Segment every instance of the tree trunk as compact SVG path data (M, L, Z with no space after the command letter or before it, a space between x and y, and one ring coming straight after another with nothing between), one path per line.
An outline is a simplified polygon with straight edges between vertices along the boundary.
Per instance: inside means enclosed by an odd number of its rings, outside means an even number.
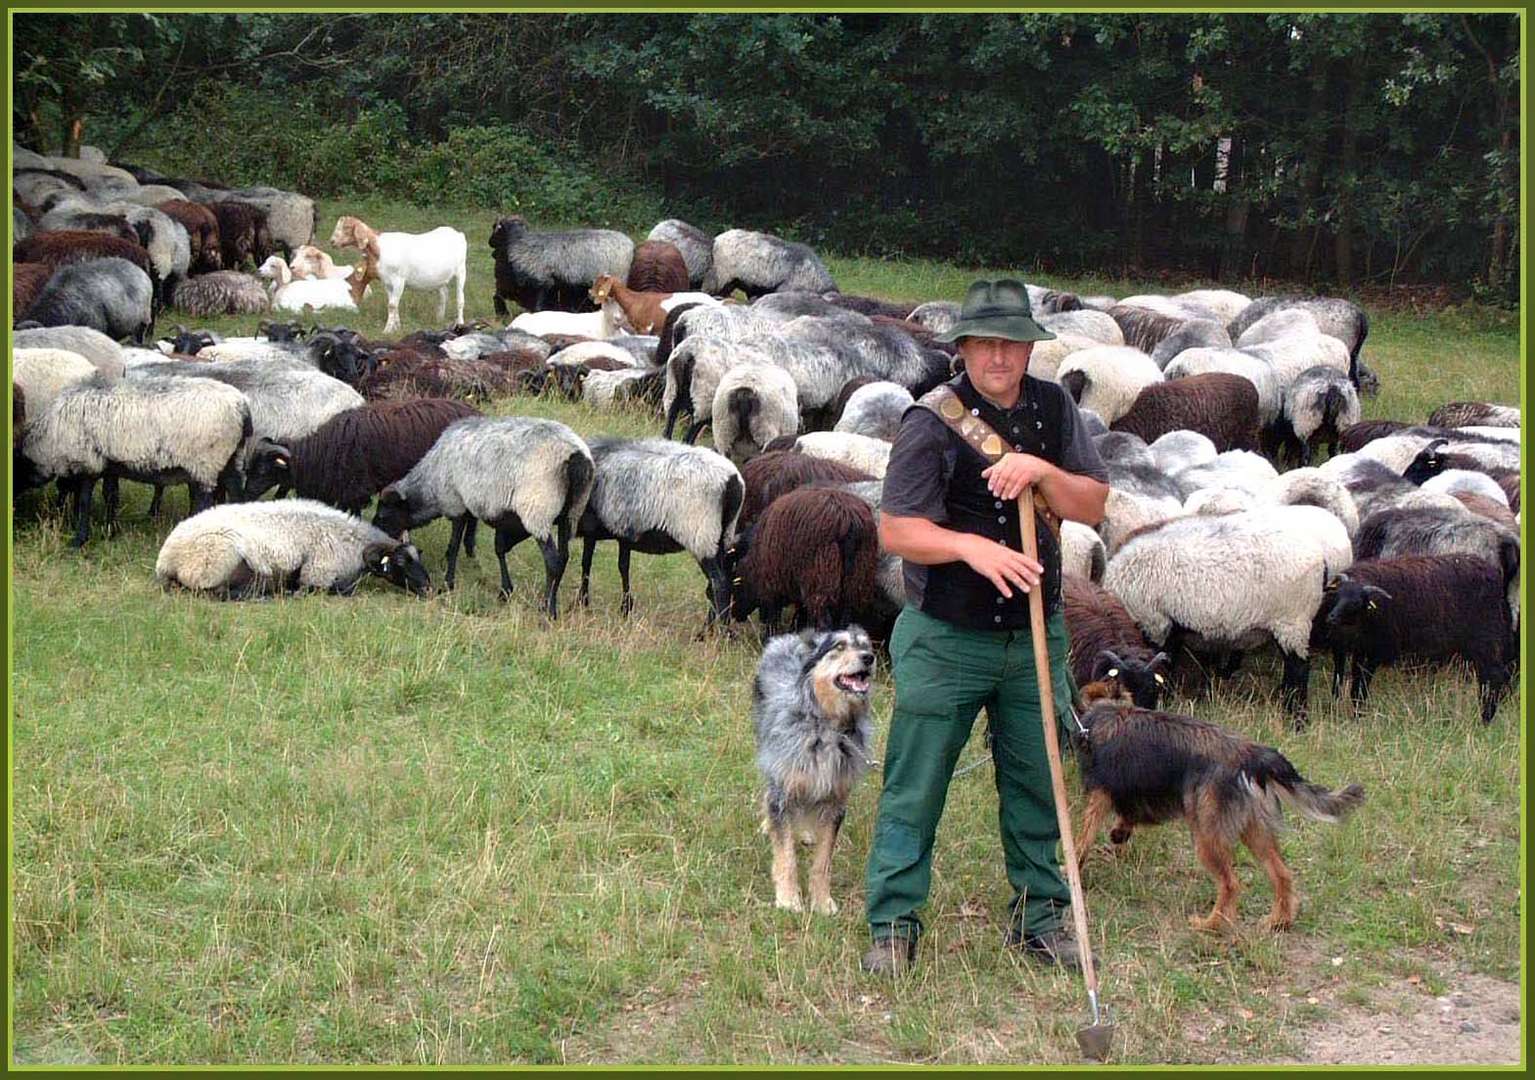
M1221 280L1236 280L1247 272L1247 256L1246 233L1250 205L1246 192L1244 161L1244 140L1234 133L1230 138L1225 179L1227 201L1224 232L1218 274Z
M1335 259L1337 281L1343 286L1352 285L1354 278L1353 248L1354 240L1355 209L1354 188L1357 182L1358 154L1358 124L1354 115L1363 63L1357 54L1346 62L1345 73L1346 85L1345 102L1342 114L1342 137L1337 187L1338 194L1336 210Z
M1323 122L1326 108L1327 73L1324 61L1319 56L1313 63L1310 77L1311 91L1304 128L1307 138L1302 181L1297 208L1297 226L1291 241L1289 272L1292 277L1305 277L1309 272L1310 252L1314 249L1317 227L1306 223L1313 213L1321 193L1327 142L1327 125Z

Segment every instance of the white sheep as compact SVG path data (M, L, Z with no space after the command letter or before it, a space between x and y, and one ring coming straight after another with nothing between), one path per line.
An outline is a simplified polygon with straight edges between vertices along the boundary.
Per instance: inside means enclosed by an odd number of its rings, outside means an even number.
M836 461L877 478L884 478L892 446L889 442L867 436L841 432L821 431L798 436L793 449L811 456Z
M716 449L738 465L762 452L766 445L778 437L796 434L800 420L797 389L790 374L776 365L755 361L747 361L726 371L720 380L712 401L712 432Z
M1163 373L1150 356L1133 347L1098 345L1071 353L1062 363L1056 373L1056 381L1066 388L1078 405L1093 409L1110 426L1129 410L1139 393L1149 385L1164 381Z
M870 436L887 441L893 441L906 411L915 403L911 392L905 387L891 381L876 381L860 387L850 395L833 430Z
M28 418L44 413L51 403L65 388L86 382L98 375L97 367L78 353L61 349L42 348L30 349L18 348L13 351L13 382L23 390Z
M1061 574L1071 574L1096 582L1101 582L1107 561L1107 549L1103 540L1095 530L1081 523L1064 519L1061 524Z

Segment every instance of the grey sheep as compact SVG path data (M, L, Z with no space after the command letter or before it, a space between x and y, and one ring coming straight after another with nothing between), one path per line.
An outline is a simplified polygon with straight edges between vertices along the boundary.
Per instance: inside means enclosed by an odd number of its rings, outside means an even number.
M1518 624L1521 549L1518 533L1461 507L1456 510L1397 506L1374 511L1361 521L1355 546L1358 559L1388 558L1398 556L1461 553L1479 556L1499 570L1514 625Z
M91 362L104 375L113 379L122 377L125 368L123 348L116 341L99 331L86 326L62 325L49 327L42 327L13 331L13 346L18 349L59 349L79 354Z
M1179 328L1156 344L1151 351L1152 358L1160 368L1166 369L1171 361L1181 353L1192 348L1228 348L1232 346L1232 339L1222 323L1213 320L1196 319L1187 321Z
M690 289L700 289L712 264L714 237L690 224L679 219L666 219L656 224L648 235L647 240L668 242L674 245L682 255L688 273Z
M1268 297L1256 299L1233 320L1228 328L1233 340L1238 340L1249 327L1272 312L1284 309L1301 309L1312 315L1321 331L1343 342L1348 352L1350 377L1358 386L1360 354L1369 330L1368 317L1364 309L1350 301L1335 297L1313 296L1294 298Z
M906 387L891 381L876 381L861 387L853 392L835 426L834 431L855 433L893 442L905 412L914 404L914 397Z
M1330 454L1337 454L1341 429L1360 421L1361 407L1357 390L1346 374L1326 366L1316 366L1303 371L1283 390L1280 414L1267 437L1276 460L1292 459L1309 466L1315 446L1325 441Z
M1450 402L1434 410L1427 422L1429 426L1448 427L1487 426L1517 428L1521 427L1521 416L1519 407L1479 402L1462 402Z
M261 282L251 275L236 271L215 271L186 278L176 285L169 300L172 307L198 318L222 315L234 315L264 312L270 309L270 298Z
M726 296L740 288L751 300L770 292L793 290L823 293L838 289L834 279L814 251L807 245L784 240L769 234L733 228L716 236L712 250L712 262L701 289L717 296Z
M1079 309L1049 314L1036 315L1035 321L1042 327L1058 336L1067 334L1105 344L1122 346L1125 342L1124 335L1118 323L1105 312L1088 309Z
M587 504L594 482L594 465L588 445L567 426L551 420L522 417L474 417L455 422L444 430L435 444L404 478L380 492L374 523L392 536L444 516L453 522L446 562L445 587L453 586L458 549L466 529L479 520L495 528L502 596L510 596L513 588L505 553L531 535L538 543L547 569L543 606L550 618L557 618L559 585L568 560L570 538Z
M495 313L503 317L508 313L507 300L515 301L527 312L554 310L577 312L595 310L587 292L600 275L609 274L621 281L626 280L634 252L634 242L625 234L611 230L588 229L559 232L533 232L519 214L498 219L488 240L495 261Z
M365 404L364 398L351 386L317 370L281 367L259 362L235 362L213 363L173 361L165 363L137 366L129 371L129 379L160 379L168 377L211 378L235 387L248 397L255 436L285 444L310 434L334 415Z
M960 304L950 301L931 301L917 306L907 318L934 333L943 333L951 329L958 320L960 312Z
M21 450L43 479L57 479L61 489L74 491L77 517L74 547L83 546L88 536L91 495L97 478L104 478L109 523L116 520L118 477L153 483L188 482L194 493L194 510L211 505L216 491L226 491L236 499L242 494L241 451L253 432L249 403L242 392L215 380L190 378L153 378L111 381L100 376L62 391L45 412L30 420Z
M765 294L755 299L751 306L758 311L772 314L785 321L806 316L841 321L863 325L872 325L872 320L866 315L853 309L836 304L815 293L796 290L788 290Z
M800 420L797 389L789 373L777 365L756 361L749 361L730 368L720 380L713 399L711 425L716 448L737 465L760 453L776 438L797 434Z
M708 621L710 626L730 612L730 583L724 568L725 551L734 540L736 524L745 494L740 472L723 455L704 448L684 446L668 440L651 438L638 440L598 439L589 443L596 477L576 530L583 540L580 603L589 606L591 565L596 543L615 539L623 593L620 609L627 615L634 605L630 586L630 553L661 555L685 551L697 561L707 580L712 603Z
M159 584L215 593L229 600L307 589L321 590L349 597L363 576L369 573L420 596L430 591L430 579L415 547L397 540L359 518L312 500L295 499L271 503L245 503L211 507L179 523L165 539L157 558L155 572Z
M140 346L147 341L153 326L153 285L146 273L123 258L106 258L68 265L56 270L24 316L46 327L72 325L92 328L115 340L132 337Z

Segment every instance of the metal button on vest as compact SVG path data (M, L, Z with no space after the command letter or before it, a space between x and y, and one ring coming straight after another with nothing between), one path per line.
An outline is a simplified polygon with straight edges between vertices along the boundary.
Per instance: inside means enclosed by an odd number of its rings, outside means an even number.
M1006 524L1006 517L1003 515L999 515L997 519L999 524Z
M972 408L971 412L973 416L979 416L979 408Z
M994 616L994 622L999 623L1002 621L1002 617L999 615Z
M1005 599L999 595L996 599L996 603L999 605L1005 603Z
M999 509L1003 509L1003 503L999 500L994 502L994 508Z

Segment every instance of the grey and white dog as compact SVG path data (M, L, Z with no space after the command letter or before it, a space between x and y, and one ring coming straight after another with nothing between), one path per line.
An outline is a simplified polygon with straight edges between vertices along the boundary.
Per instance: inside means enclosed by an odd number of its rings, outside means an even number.
M818 914L834 914L838 908L829 891L832 849L844 818L850 792L869 764L867 753L870 738L869 695L875 660L869 636L854 624L842 630L773 636L765 647L755 676L752 715L756 736L756 761L764 779L762 830L770 837L773 853L772 875L777 908L803 911L794 846L795 833L811 833L815 847L809 878L810 908Z

